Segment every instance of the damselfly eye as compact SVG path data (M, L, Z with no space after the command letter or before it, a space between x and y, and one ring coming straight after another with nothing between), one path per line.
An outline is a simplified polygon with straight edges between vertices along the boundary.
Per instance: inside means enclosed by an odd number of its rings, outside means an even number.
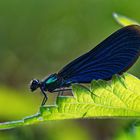
M35 91L39 86L39 80L35 79L33 79L30 83L30 89L31 91Z

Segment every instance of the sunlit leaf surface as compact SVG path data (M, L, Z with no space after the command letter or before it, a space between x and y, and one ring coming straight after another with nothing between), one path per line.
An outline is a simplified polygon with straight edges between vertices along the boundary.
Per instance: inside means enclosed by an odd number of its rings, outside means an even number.
M80 85L74 85L72 86L73 90L73 95L75 96L62 96L58 97L56 101L56 105L50 105L42 107L40 107L40 109L38 113L32 116L27 117L19 121L8 122L0 124L0 129L12 128L13 127L27 125L45 121L52 120L74 119L79 118L109 118L128 117L132 118L135 117L135 118L140 116L140 80L130 74L126 73L125 74L121 76L115 75L112 79L111 81L97 80L99 81L92 81L91 85L89 89L84 87Z

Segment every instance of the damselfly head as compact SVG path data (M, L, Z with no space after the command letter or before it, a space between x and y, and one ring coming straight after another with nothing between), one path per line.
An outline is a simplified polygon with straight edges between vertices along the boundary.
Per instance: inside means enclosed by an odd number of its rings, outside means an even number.
M36 90L40 85L40 84L39 80L35 79L33 79L30 83L30 89L32 92Z

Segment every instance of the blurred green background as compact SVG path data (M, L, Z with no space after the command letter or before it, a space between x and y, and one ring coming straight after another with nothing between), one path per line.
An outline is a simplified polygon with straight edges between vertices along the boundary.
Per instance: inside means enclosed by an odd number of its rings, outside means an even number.
M0 70L0 122L20 119L28 115L34 114L38 111L42 98L39 90L34 94L29 91L28 86L31 79L36 78L41 79L50 74L58 71L67 63L83 53L91 49L113 32L121 27L114 21L112 14L113 12L117 12L134 19L140 22L140 0L135 0L131 1L127 0L72 0L70 1L64 0L2 0L0 2L0 63L1 61ZM108 140L113 139L114 134L125 126L128 122L117 120L95 120L90 119L90 120L59 121L49 122L43 124L10 130L0 132L0 140L32 140L36 139L47 140L68 140L72 139L79 140ZM140 60L128 71L140 78ZM54 95L49 95L49 100L48 104L54 104Z

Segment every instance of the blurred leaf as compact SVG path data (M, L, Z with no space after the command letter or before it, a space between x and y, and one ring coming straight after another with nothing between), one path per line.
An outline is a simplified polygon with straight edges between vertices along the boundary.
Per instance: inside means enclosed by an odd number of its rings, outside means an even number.
M118 23L123 26L126 26L134 24L139 25L140 25L138 22L125 16L115 13L113 13L113 16Z
M43 140L91 140L88 129L84 129L84 125L81 124L75 120L63 120L59 121L53 121L47 122L47 125L44 123L38 125L34 125L27 127L22 127L8 130L4 131L0 131L0 140L36 140L40 139ZM92 140L94 140L94 136L93 134Z
M53 122L47 123L47 127L50 129L47 129L48 139L53 140L91 140L88 129L85 130L83 125L82 125L76 121L68 120L62 120L64 121L60 120L62 121L57 121ZM92 140L94 140L94 136L93 135ZM43 126L46 128L46 125Z
M91 86L91 88L89 89L81 85L76 85L76 84L72 86L74 95L74 97L70 96L62 96L58 97L56 101L56 105L51 105L40 107L40 112L35 115L27 117L20 121L15 121L11 122L3 123L0 124L0 129L4 129L11 128L18 126L27 125L45 121L52 120L74 119L79 118L104 118L125 117L139 117L140 115L140 80L133 76L127 73L123 74L125 75L120 76L116 75L113 77L111 82L106 81L102 80L92 81Z
M118 131L118 132L115 136L113 140L139 140L140 138L140 127L136 127L135 125L135 121L132 121L132 122L128 124L125 128L126 129L124 129L120 131Z
M134 122L134 126L140 126L140 119L138 119Z
M6 120L18 119L25 116L32 114L36 112L39 105L40 100L40 96L36 95L30 94L26 91L27 92L22 91L18 90L20 91L14 89L2 86L0 86L0 118ZM38 98L34 97L37 96Z

